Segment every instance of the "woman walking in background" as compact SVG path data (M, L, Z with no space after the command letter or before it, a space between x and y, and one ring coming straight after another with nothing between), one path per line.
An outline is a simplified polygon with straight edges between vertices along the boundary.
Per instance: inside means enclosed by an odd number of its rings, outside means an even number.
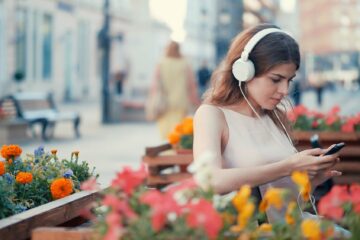
M191 68L187 61L181 54L179 45L177 42L171 41L168 45L165 51L165 54L160 61L155 70L155 77L150 90L150 94L157 94L156 92L160 85L164 95L164 101L166 101L166 108L164 111L156 120L158 124L160 132L162 138L165 140L176 124L177 124L191 111L192 107L196 107L200 102L197 96L197 85Z

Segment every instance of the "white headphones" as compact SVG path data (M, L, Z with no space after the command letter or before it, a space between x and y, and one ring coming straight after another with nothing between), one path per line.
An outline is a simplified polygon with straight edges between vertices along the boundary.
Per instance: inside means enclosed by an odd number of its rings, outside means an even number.
M249 40L245 46L240 58L233 63L232 68L232 72L236 79L241 83L241 82L245 82L251 80L255 75L255 69L254 64L248 57L252 50L261 39L270 33L279 32L289 35L289 33L277 28L268 28L258 32Z

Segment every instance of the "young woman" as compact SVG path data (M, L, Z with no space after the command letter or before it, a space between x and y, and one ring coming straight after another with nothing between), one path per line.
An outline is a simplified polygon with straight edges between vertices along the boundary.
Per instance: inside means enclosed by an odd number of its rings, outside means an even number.
M273 25L262 24L247 30L240 34L234 39L224 60L212 76L212 86L205 94L204 102L197 110L194 120L194 151L195 159L206 152L210 152L212 156L213 174L213 185L217 193L225 193L239 189L243 185L259 186L262 193L270 186L281 187L287 187L296 190L289 176L294 170L303 170L308 171L314 187L332 176L340 175L340 172L331 170L334 165L339 161L338 154L321 156L327 149L313 149L297 152L291 141L289 132L290 128L287 123L283 102L288 93L290 83L294 77L300 63L300 56L298 44L290 35Z
M188 62L181 54L179 45L177 42L171 41L165 49L165 56L162 57L155 70L155 77L150 90L150 94L157 94L156 90L160 84L166 96L167 109L157 120L157 121L162 139L167 139L168 135L172 130L189 112L193 106L199 106L200 102L197 96L197 85L191 68Z

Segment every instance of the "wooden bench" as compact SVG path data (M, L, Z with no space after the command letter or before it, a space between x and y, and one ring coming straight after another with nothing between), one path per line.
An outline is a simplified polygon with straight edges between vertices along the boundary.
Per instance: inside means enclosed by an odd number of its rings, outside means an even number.
M22 93L17 93L2 99L1 103L8 103L7 110L10 111L14 111L17 118L26 121L35 134L34 127L36 125L41 125L41 135L44 140L46 140L53 137L54 130L56 122L65 121L71 121L74 126L75 137L80 137L79 127L80 121L80 115L75 112L62 112L58 111L53 98L52 94L48 93L40 93L20 92ZM13 106L13 110L9 108L9 102L12 102Z
M148 170L147 186L152 187L161 188L184 179L191 177L191 173L187 172L187 166L193 161L193 157L192 153L184 154L179 154L172 150L172 145L168 144L158 146L154 147L147 147L145 151L145 155L142 159L143 163L147 166Z

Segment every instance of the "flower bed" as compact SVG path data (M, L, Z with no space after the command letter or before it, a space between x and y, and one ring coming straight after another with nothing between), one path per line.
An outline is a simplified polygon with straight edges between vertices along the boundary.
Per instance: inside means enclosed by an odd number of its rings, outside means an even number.
M79 152L73 152L69 160L66 159L60 160L55 149L50 153L46 153L42 146L34 151L34 154L26 154L26 157L21 158L22 149L16 145L4 145L1 150L1 154L5 161L0 161L0 219L13 215L44 204L56 199L60 199L69 195L80 191L80 183L91 177L95 177L93 168L92 172L87 163L78 161Z
M104 239L121 239L125 240L138 239L315 239L347 239L349 235L339 232L331 220L336 221L353 232L352 239L358 239L359 235L357 228L360 223L360 185L353 184L350 188L343 186L337 186L319 202L319 212L326 218L308 219L302 219L296 200L287 189L273 188L269 189L258 206L254 202L250 195L250 187L245 185L238 191L225 196L214 195L210 183L212 178L205 155L201 160L191 167L194 171L194 178L169 187L164 191L145 188L146 173L143 167L135 171L129 168L125 168L119 172L108 190L103 192L103 197L97 201L97 207L91 209L91 218L94 225L94 231ZM293 172L292 177L293 181L298 185L302 200L300 204L305 206L309 204L309 195L311 188L309 178L305 172ZM265 223L258 226L255 221L264 219L266 210L271 208L275 210L286 209L283 220L271 224Z

